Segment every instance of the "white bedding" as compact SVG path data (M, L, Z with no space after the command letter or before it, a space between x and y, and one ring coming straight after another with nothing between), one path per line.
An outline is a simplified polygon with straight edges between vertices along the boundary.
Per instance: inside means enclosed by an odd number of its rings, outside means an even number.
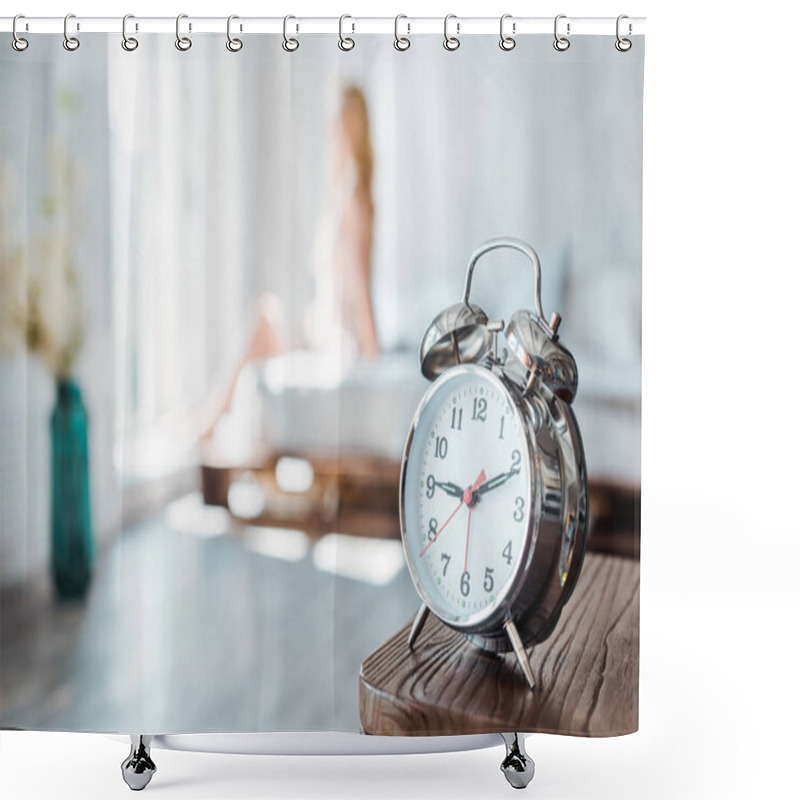
M254 380L247 381L255 395L246 405L255 419L248 427L251 432L276 451L315 455L364 454L400 460L406 437L420 399L429 384L420 374L417 352L409 352L383 354L374 362L362 361L345 366L325 355L308 352L296 352L264 361L256 366ZM640 370L586 368L581 371L576 410L584 442L590 475L618 480L636 485L640 480Z
M256 368L258 397L259 435L273 450L321 455L366 454L400 460L407 434L417 406L428 384L420 374L416 352L382 354L377 361L359 361L348 366L337 363L328 356L311 352L295 352L261 362Z

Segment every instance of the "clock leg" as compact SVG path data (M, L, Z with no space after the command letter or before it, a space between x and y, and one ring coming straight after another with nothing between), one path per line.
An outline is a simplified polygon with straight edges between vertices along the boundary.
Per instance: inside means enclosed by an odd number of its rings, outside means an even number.
M506 748L506 756L501 765L501 769L510 785L515 788L522 789L526 787L534 777L535 769L535 764L525 751L523 735L518 733L502 733Z
M516 627L512 620L507 620L504 625L507 634L517 659L531 690L535 689L535 681L532 669L525 650L522 640Z
M421 632L429 613L428 607L423 603L420 608L414 621L411 628L408 640L408 645L409 649L413 649L414 644L418 636Z
M150 745L153 735L130 735L131 743L130 753L121 766L123 778L128 786L135 791L143 790L149 783L157 768L150 755Z

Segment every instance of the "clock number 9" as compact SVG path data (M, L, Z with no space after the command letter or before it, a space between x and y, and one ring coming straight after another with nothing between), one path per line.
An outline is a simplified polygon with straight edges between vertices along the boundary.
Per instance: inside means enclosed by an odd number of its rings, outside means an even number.
M437 532L437 522L436 518L431 517L429 521L429 526L427 534L428 541L432 541L435 537Z
M515 499L515 510L513 516L514 521L519 522L523 521L524 513L524 501L522 497L518 496Z
M427 488L426 491L426 495L428 499L432 499L435 492L436 482L434 477L431 473L427 478L426 484Z

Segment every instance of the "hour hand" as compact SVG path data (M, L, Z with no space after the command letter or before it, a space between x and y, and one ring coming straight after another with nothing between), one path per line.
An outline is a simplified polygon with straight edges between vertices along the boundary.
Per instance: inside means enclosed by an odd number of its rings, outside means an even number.
M460 499L463 498L464 490L452 482L443 482L435 481L435 486L439 488L447 494Z
M515 475L519 473L519 468L514 468L506 472L502 473L487 481L477 488L476 493L480 496L502 485L509 480Z

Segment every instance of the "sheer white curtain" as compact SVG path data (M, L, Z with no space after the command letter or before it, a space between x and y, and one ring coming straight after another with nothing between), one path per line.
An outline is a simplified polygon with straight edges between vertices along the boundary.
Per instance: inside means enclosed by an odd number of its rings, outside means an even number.
M255 320L257 297L263 290L285 293L292 242L289 214L291 153L285 146L291 118L286 74L277 64L262 72L240 59L209 59L177 53L168 37L160 37L137 62L110 56L109 97L112 155L114 255L116 276L115 313L119 354L118 383L122 429L142 429L168 414L180 413L201 402L214 380L220 379Z

